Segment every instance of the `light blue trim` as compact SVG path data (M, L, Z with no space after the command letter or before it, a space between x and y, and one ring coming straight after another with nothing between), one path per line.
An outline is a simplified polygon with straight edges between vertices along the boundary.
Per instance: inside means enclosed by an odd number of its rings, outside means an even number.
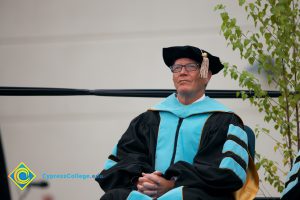
M181 104L178 100L175 95L175 92L158 104L154 106L149 110L153 110L164 111L170 112L177 116L181 118L185 118L192 115L197 114L204 113L221 111L224 112L232 112L231 110L222 104L213 99L210 98L206 96L204 100L187 105Z
M210 114L202 114L200 115L194 115L184 119L179 130L175 156L174 163L178 161L184 161L192 164L195 156L198 151L201 138L202 129L206 121ZM163 174L170 165L174 149L174 145L176 133L177 125L178 127L179 118L173 114L168 112L160 112L160 123L157 142L155 162L155 170L161 171Z
M113 148L112 153L112 155L117 156L117 146L116 144Z
M157 141L155 160L155 169L163 173L166 171L166 170L170 165L171 160L173 152L175 139L175 136L179 118L171 113L165 112L159 112L160 116L160 122Z
M109 169L116 164L118 163L110 159L107 159L104 165L104 170L108 170ZM115 145L113 149L111 154L115 156L117 156L117 145Z
M282 193L281 197L282 197L294 187L295 187L295 186L298 182L298 176L295 180L289 183Z
M137 191L134 191L130 192L130 193L127 198L127 200L152 200L152 198L144 194Z
M178 187L171 190L166 193L160 197L159 196L158 200L183 200L182 192L183 186L179 187Z
M224 169L228 169L232 171L240 178L243 183L244 184L246 180L246 173L244 169L233 159L230 157L225 157L221 162L220 166L218 167Z
M237 137L243 141L244 141L247 146L248 146L248 140L247 133L242 129L238 126L236 126L232 124L230 124L229 127L228 131L228 135L233 135Z
M178 137L177 145L176 154L174 161L175 164L178 161L184 161L189 163L192 164L197 152L198 152L200 140L202 133L203 127L207 119L210 115L211 114L202 114L200 115L194 115L184 119L181 126Z
M298 173L300 168L300 162L296 162L298 163L295 163L290 171L287 176L286 181L286 182L290 180L291 176L292 176Z
M104 170L107 170L114 166L114 165L118 163L110 159L107 159L104 165Z
M241 146L234 141L232 140L227 140L224 145L223 148L222 153L229 152L231 152L235 154L241 158L241 159L245 161L247 167L248 165L249 158L248 154L247 150L246 150Z

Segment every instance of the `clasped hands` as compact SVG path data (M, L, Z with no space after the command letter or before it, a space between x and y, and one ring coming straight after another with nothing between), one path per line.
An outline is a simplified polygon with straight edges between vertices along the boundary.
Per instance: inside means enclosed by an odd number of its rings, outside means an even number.
M162 178L162 173L158 171L155 171L155 172L147 174L148 173L142 173L142 177L139 177L137 184L138 191L144 194L149 196L154 199L156 199L174 187L174 183L175 184L173 180L168 180L163 177Z

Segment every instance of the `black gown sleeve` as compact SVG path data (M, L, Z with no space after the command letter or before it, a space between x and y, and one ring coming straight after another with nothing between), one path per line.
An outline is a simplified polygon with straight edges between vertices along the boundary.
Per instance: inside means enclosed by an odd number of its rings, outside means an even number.
M234 168L241 170L242 168L242 172L246 172L248 159L249 159L248 154L242 158L234 153L235 152L227 149L232 147L230 144L236 144L247 152L247 141L242 141L243 138L239 138L228 133L231 131L232 127L245 137L246 132L243 133L243 124L239 117L232 113L220 113L222 112L211 115L205 124L202 134L199 149L192 164L182 161L177 162L169 167L165 174L167 178L176 177L175 187L184 186L183 193L188 191L188 187L192 190L199 189L207 194L211 194L210 196L217 193L222 194L230 194L243 186L244 182L243 177L242 178ZM228 160L239 166L230 166L227 168L224 162Z
M300 199L300 159L300 150L295 160L292 168L289 172L286 178L285 189L283 190L281 200L293 200Z
M102 170L96 179L102 189L106 192L113 189L125 188L128 189L136 189L136 185L135 182L142 172L149 173L154 171L152 162L153 152L153 145L151 145L155 139L151 134L153 135L153 129L150 122L153 121L154 114L148 111L140 115L133 120L131 122L128 128L119 141L116 147L116 152L110 155L107 161L114 164Z

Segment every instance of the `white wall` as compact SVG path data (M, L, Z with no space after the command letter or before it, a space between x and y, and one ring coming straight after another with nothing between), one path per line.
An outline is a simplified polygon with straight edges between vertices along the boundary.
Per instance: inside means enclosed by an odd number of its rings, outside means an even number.
M53 0L49 1L33 0L0 0L0 86L64 87L94 89L131 89L150 88L169 89L173 87L169 70L163 65L161 47L190 44L203 48L227 61L245 67L245 62L241 61L238 54L226 46L226 42L220 34L220 19L218 13L213 11L213 7L220 1L204 1L196 0L184 1L176 0L154 1L144 0L109 1L101 0ZM0 124L9 173L23 160L37 175L37 179L41 179L42 173L76 173L95 174L99 172L112 148L127 127L131 119L160 100L147 98L120 98L85 96L78 97L0 97ZM95 180L51 180L49 188L44 190L32 189L26 199L41 199L45 194L50 194L56 199L99 199L102 192ZM261 116L248 103L232 99L221 101L231 107L252 127L256 124L265 125ZM238 89L238 84L228 78L224 78L222 73L215 76L207 89ZM240 19L243 28L252 28L245 20L244 12L233 1L228 6L234 15ZM267 139L263 137L257 141L257 149L275 157L272 148L266 148ZM10 185L13 199L18 199L22 193L10 180ZM278 194L272 189L263 189L274 195Z

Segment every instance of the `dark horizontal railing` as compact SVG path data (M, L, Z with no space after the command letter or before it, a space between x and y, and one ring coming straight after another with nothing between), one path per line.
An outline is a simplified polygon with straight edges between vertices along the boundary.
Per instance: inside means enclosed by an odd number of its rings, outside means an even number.
M93 90L81 89L59 88L54 88L32 87L0 87L0 96L65 96L88 95L102 96L125 97L151 97L157 98L166 97L175 92L175 90L167 89L97 89ZM206 95L215 98L242 98L237 96L237 92L245 92L248 96L252 96L255 94L251 91L245 90L206 90ZM280 92L276 91L266 91L268 96L275 98L281 96Z

